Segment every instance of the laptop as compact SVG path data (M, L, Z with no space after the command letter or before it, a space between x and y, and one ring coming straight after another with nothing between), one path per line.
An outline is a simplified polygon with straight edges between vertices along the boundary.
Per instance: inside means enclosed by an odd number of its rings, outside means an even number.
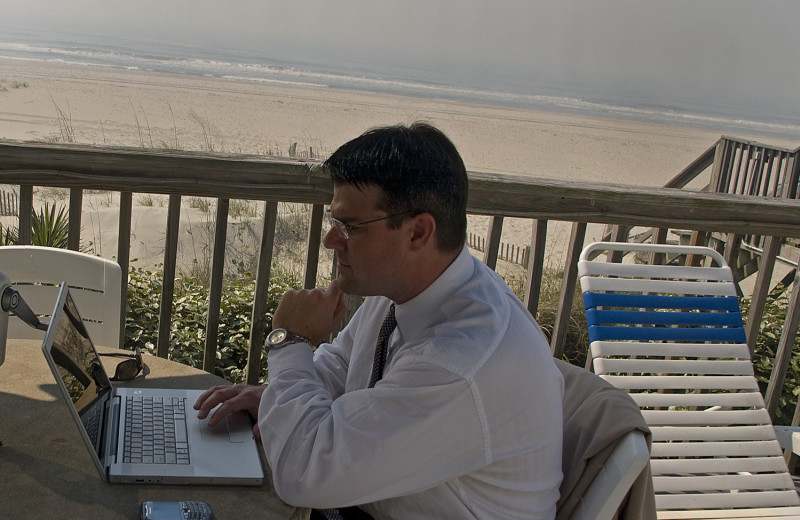
M116 387L112 385L76 307L66 283L62 283L59 294L42 347L45 356L85 443L102 478L113 483L262 485L264 475L259 452L253 434L249 416L243 412L232 415L212 429L207 426L207 420L199 421L192 406L203 390Z

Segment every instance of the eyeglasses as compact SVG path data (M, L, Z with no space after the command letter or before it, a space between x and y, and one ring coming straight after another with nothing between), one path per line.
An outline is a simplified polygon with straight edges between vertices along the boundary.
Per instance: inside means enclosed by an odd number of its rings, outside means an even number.
M110 378L110 381L128 381L134 379L143 369L143 364L140 349L137 345L134 354L116 353L100 353L99 356L134 358L125 360L117 364L114 376Z
M352 231L362 226L373 223L389 219L398 216L412 213L416 213L416 209L388 215L384 217L379 218L352 224L347 224L331 216L331 208L326 208L325 213L330 223L331 227L335 228L343 240L348 240Z

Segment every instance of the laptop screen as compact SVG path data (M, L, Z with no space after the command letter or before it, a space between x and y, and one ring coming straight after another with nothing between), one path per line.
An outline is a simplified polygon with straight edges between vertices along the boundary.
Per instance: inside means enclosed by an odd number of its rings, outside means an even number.
M49 327L48 336L53 338L49 349L52 360L56 364L60 378L98 455L101 449L103 416L105 404L109 397L112 389L111 384L104 370L66 285L64 284L58 301L63 303L60 309L55 310Z

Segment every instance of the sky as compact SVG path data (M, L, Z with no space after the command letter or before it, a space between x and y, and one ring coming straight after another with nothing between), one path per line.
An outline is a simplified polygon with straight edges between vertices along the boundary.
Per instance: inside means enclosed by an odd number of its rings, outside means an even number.
M536 85L573 85L588 95L596 92L621 98L647 95L668 105L677 99L697 103L711 101L768 108L800 122L800 44L796 25L800 22L799 0L280 0L12 0L0 0L4 24L38 24L80 33L88 31L126 38L143 38L171 43L215 42L224 47L261 50L277 57L289 53L327 59L346 59L355 64L384 60L396 67L421 65L458 75L478 72L499 81L511 76Z

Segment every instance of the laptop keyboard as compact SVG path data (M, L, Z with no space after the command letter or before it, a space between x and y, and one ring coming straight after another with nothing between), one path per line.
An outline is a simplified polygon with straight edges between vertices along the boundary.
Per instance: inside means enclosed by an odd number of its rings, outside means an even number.
M126 396L125 436L124 440L123 461L127 463L158 464L189 464L190 460L186 429L185 398L173 397L156 397Z
M93 446L97 449L99 441L100 425L102 414L102 408L99 406L95 406L88 411L88 412L81 416L81 420Z

